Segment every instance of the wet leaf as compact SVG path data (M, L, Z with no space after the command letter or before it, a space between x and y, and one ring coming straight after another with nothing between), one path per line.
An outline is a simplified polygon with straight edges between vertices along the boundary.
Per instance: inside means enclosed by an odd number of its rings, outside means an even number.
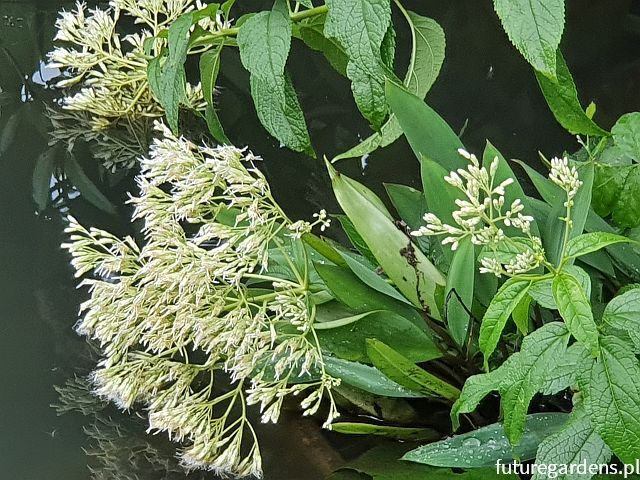
M440 437L440 434L435 430L427 428L418 428L400 427L362 423L344 422L339 422L331 424L331 430L342 434L359 435L369 435L378 436L408 441L432 441Z

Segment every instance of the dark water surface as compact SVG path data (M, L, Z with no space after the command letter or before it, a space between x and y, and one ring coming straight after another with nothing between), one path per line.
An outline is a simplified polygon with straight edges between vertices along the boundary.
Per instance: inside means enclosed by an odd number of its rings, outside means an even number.
M43 65L44 53L50 49L56 13L65 3L48 0L37 2L0 0L0 480L76 480L92 478L88 466L93 466L95 479L178 479L185 475L173 473L172 448L159 438L148 446L143 422L90 401L83 404L95 413L58 415L50 405L61 401L54 388L76 374L83 375L92 364L87 346L72 330L83 292L77 291L67 256L58 247L63 239L61 213L54 209L38 215L32 197L32 175L36 160L47 144L43 102L50 101L54 93L42 87L49 75ZM480 151L487 137L507 155L535 163L538 148L550 156L575 149L575 141L557 125L546 106L530 70L508 42L494 14L491 0L425 1L407 1L407 7L439 20L447 35L447 57L440 77L427 99L458 131L466 124L462 138L470 150ZM597 120L609 128L622 113L640 109L640 16L640 8L626 0L569 0L563 48L585 103L593 99L598 105ZM249 146L265 158L264 167L278 197L293 217L307 217L321 206L336 211L322 164L281 149L258 125L248 93L248 81L235 52L227 52L223 61L220 101L222 121L233 143ZM318 153L330 156L346 149L368 134L366 123L357 115L346 81L335 74L319 55L306 53L296 44L290 64ZM261 432L267 480L321 479L344 458L359 452L367 443L349 439L353 447L319 432L318 423L291 413L280 426L264 427ZM364 181L380 192L382 181L420 186L417 164L404 139L370 157L364 170L359 160L344 161L338 167L353 176L364 176ZM102 224L123 232L129 229L126 208L118 218L107 217L72 193L68 206L85 224ZM98 438L111 450L106 462L84 452L93 451ZM108 192L118 204L130 183L126 181ZM238 2L247 9L270 2ZM406 32L400 32L399 43L406 41ZM399 72L406 59L398 58ZM191 478L213 478L196 474Z

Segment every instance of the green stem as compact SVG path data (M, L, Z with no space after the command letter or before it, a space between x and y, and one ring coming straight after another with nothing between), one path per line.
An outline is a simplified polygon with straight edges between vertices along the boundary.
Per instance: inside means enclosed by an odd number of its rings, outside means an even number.
M325 5L320 6L305 10L295 13L291 13L290 17L293 22L297 22L305 19L324 14L328 13L328 7Z

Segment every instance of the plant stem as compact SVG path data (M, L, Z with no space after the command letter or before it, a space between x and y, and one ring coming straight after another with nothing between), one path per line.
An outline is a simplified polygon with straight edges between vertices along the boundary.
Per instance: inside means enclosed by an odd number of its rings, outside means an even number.
M328 13L328 8L325 4L317 7L290 14L290 17L293 22L297 22L305 19L324 14Z

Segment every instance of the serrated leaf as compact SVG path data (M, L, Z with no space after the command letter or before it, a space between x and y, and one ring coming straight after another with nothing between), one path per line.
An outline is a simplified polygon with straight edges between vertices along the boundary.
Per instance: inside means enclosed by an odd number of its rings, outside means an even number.
M464 346L466 342L471 318L469 313L472 306L474 294L474 276L476 263L475 248L469 237L461 241L453 256L450 268L447 275L447 280L445 288L445 311L447 326L452 337L460 346Z
M336 71L346 77L346 70L349 59L343 47L334 38L327 38L324 34L324 21L327 16L317 16L312 18L299 22L294 25L293 34L304 42L311 49L321 52Z
M397 383L410 390L418 392L426 396L439 396L446 399L454 401L459 397L460 391L456 388L448 383L417 366L412 359L408 358L389 345L387 339L383 337L387 343L384 343L378 339L367 339L366 344L367 355L375 367L388 377Z
M629 243L633 241L621 235L603 232L592 232L583 234L571 239L567 244L566 256L571 257L577 257L598 251L610 245L621 243Z
M640 165L634 164L629 170L624 182L624 186L619 194L617 203L613 211L612 217L617 226L630 228L640 225Z
M494 0L494 7L510 40L525 58L535 69L551 79L556 79L556 51L559 46L564 27L564 0Z
M382 41L380 53L381 53L381 58L384 65L389 71L393 72L394 68L395 55L396 45L396 33L392 22L387 29Z
M175 133L178 129L179 110L186 97L186 75L184 67L189 43L189 31L193 23L193 12L181 16L172 23L168 30L168 56L163 66L158 58L155 62L149 62L148 69L149 85L153 92L164 109L168 124Z
M293 150L307 153L314 156L305 120L294 88L290 78L285 72L285 68L291 44L292 27L289 15L274 7L272 11L261 12L248 19L240 27L237 39L242 64L250 73L251 93L259 120L268 132L284 145Z
M404 460L435 466L445 467L466 468L495 467L498 460L504 464L514 461L527 461L535 458L538 447L548 436L554 434L565 425L569 415L564 413L540 413L527 416L523 435L519 444L514 449L506 436L503 424L499 423L489 425L473 431L414 449L403 456Z
M567 354L567 346L569 339L569 332L562 322L552 322L544 325L524 338L521 351L511 355L498 369L489 373L470 377L465 384L460 397L453 406L451 414L453 424L457 429L459 414L472 412L486 395L492 391L498 390L502 397L502 409L504 413L504 423L505 431L512 445L517 445L523 433L529 404L536 393L543 391L553 382L555 389L559 388L558 378L553 375L552 371L557 361Z
M609 133L602 129L587 116L580 103L576 87L568 67L560 51L558 50L555 70L557 74L557 81L549 79L544 73L536 72L536 78L547 102L556 120L568 131L573 134L577 134L597 136L605 136ZM542 2L548 0L536 0ZM553 0L558 1L564 2L564 0ZM508 0L501 0L508 3Z
M529 290L529 294L538 304L544 308L555 310L558 309L553 294L553 281L552 277L534 282ZM590 298L591 288L591 280L589 276L582 268L572 265L565 267L565 270L578 279L579 282L582 288L587 294L587 298Z
M251 91L258 117L267 131L284 145L295 151L304 152L314 156L304 116L289 75L277 80L273 83L261 79L252 75L250 79Z
M640 160L640 112L633 112L621 116L613 127L611 131L616 147L620 148L625 154L636 160Z
M391 8L389 0L327 0L328 11L324 31L326 36L337 40L344 48L348 56L347 75L352 82L351 86L355 101L364 117L371 122L375 130L380 128L387 114L387 108L384 91L385 69L381 56L381 46L386 33L391 24Z
M593 315L587 294L577 278L573 275L565 271L560 271L555 277L553 281L553 295L560 314L564 320L567 327L576 340L581 343L590 350L593 355L597 355L599 349L598 344L598 330Z
M570 420L558 431L543 439L538 448L536 459L537 464L554 465L576 466L585 463L589 465L600 465L607 464L611 458L611 451L598 434L594 431L589 418L581 408L578 412L574 412ZM556 478L560 480L588 480L593 476L589 474L564 474L560 473ZM532 480L546 480L549 476L538 473L534 475Z
M637 349L640 349L640 288L634 288L626 292L613 298L607 305L602 316L602 321L610 326L627 332Z
M633 463L640 457L640 385L632 379L640 379L640 365L636 356L626 343L614 336L602 336L600 340L600 357L592 361L591 367L586 376L586 386L584 392L584 404L594 428L622 462Z
M428 361L441 357L441 352L430 337L423 331L410 321L391 311L379 311L368 314L362 314L355 316L356 320L348 324L329 329L321 329L316 332L320 344L323 349L330 352L337 357L348 360L369 363L367 344L367 339L379 339L384 341L407 357L416 362Z
M329 356L324 356L323 360L326 372L330 375L341 380L350 385L370 393L387 397L402 398L419 398L424 396L405 388L394 382L384 375L374 367Z
M412 47L409 66L403 82L405 87L419 98L424 99L437 77L445 57L445 38L443 30L438 23L431 19L409 11L406 16L412 36ZM363 156L379 148L388 146L401 136L403 132L396 116L392 113L379 132L375 133L348 151L335 157L334 162L341 159Z
M488 370L488 362L491 355L497 346L505 326L511 314L514 309L526 294L532 283L528 280L524 280L516 278L511 278L505 282L491 302L482 320L479 336L479 346L484 356L485 369Z

